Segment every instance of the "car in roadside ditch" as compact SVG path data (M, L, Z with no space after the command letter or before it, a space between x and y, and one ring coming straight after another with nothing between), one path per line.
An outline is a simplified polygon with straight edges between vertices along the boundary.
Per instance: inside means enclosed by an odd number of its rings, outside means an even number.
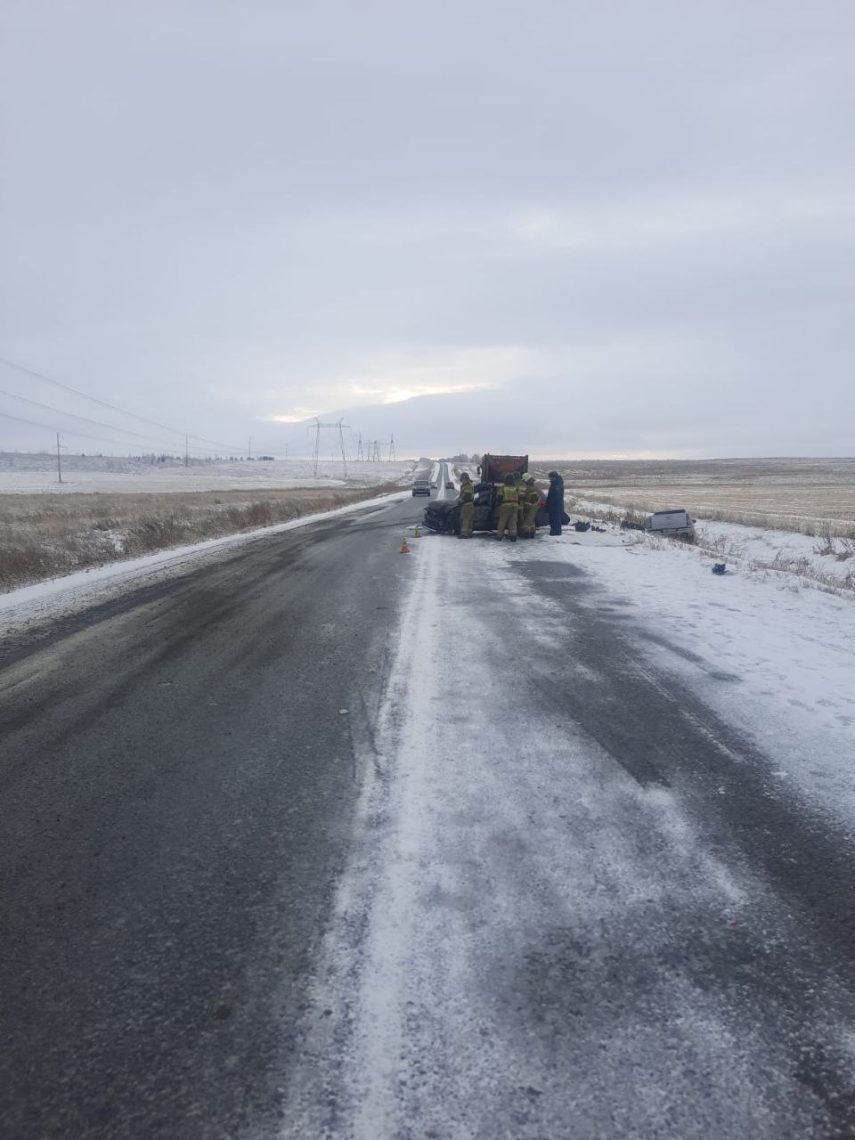
M431 485L429 479L414 479L412 485L412 496L425 495L430 497L431 491Z
M684 508L678 508L653 512L647 520L647 531L652 534L678 538L688 542L695 542L695 521Z

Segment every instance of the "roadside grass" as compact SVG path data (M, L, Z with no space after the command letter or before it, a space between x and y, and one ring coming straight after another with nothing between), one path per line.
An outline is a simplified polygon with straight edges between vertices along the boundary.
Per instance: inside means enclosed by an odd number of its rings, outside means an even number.
M618 517L646 515L655 510L681 507L705 521L731 523L803 534L827 541L839 540L834 553L850 558L855 540L855 459L781 459L745 460L601 460L545 461L532 465L533 472L542 479L552 467L563 473L567 494L615 512Z
M297 489L275 491L179 492L156 494L48 494L0 496L0 592L53 577L178 546L262 528L394 491L400 487L383 485L371 488Z

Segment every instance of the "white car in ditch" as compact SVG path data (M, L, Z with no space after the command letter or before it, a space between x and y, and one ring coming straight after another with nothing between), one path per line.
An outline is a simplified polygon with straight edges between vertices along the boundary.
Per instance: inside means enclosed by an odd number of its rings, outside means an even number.
M676 537L692 543L695 539L695 521L685 509L680 508L653 512L648 519L647 529L650 533L670 537Z

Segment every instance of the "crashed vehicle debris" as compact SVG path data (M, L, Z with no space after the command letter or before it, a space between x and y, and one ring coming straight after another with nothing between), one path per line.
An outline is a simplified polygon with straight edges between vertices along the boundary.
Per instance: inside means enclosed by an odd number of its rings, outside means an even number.
M507 475L515 476L518 481L528 470L528 456L498 455L484 454L477 469L480 480L474 483L474 500L473 531L493 531L497 528L499 506L498 491ZM444 500L434 500L424 510L424 526L438 533L458 534L460 529L460 505L458 501ZM541 497L536 520L536 526L548 525L549 520L545 507L545 498ZM565 514L565 521L570 521Z

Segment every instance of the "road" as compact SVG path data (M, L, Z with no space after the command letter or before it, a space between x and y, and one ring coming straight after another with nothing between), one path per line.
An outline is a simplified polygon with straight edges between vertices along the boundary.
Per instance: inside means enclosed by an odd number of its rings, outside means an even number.
M512 546L483 535L469 544L429 534L399 553L401 534L420 517L423 501L409 500L254 540L80 613L6 640L0 652L0 791L2 795L0 985L5 1032L0 1067L0 1137L262 1138L652 1138L838 1137L855 1135L852 838L769 787L767 758L650 658L651 635L577 567L552 558L548 538ZM710 665L710 684L736 683Z

